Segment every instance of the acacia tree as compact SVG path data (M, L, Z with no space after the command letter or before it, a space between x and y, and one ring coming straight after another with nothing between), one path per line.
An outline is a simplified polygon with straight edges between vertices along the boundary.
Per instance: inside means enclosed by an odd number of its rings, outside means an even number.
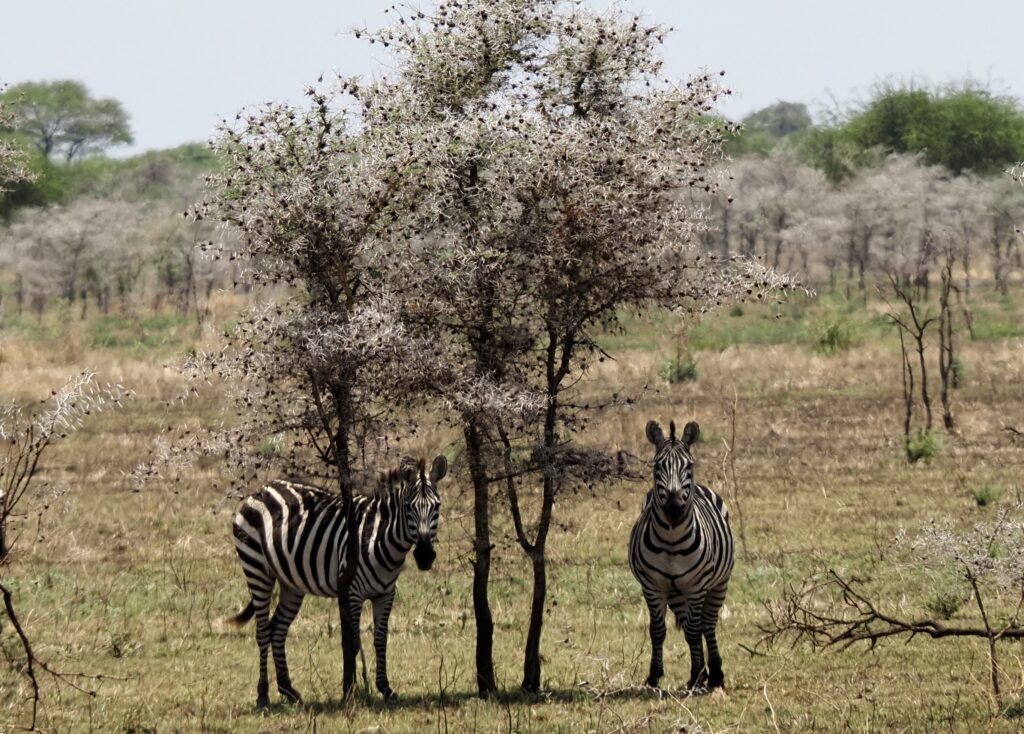
M395 146L352 99L359 83L342 80L335 89L308 89L309 106L269 105L239 115L234 124L225 124L214 145L226 164L210 181L210 198L191 213L196 219L226 222L235 231L234 242L221 240L202 245L213 257L243 260L242 279L261 288L265 298L244 316L221 353L196 356L188 365L198 383L211 376L223 379L237 413L226 430L214 430L198 445L186 443L183 450L225 451L240 488L269 467L334 483L343 499L350 528L354 524L352 496L361 472L387 452L387 437L406 435L415 427L396 412L411 393L407 384L431 364L429 347L408 336L394 306L388 243L396 212L410 205L408 183L415 156ZM351 692L355 683L358 630L353 629L348 587L355 575L358 534L348 533L345 568L337 581L344 659L344 692ZM277 450L260 451L270 440Z
M532 692L541 687L540 644L547 587L546 546L556 501L567 489L609 475L617 466L609 452L578 446L573 438L586 427L587 407L579 396L579 380L602 354L597 335L616 324L621 309L661 305L710 304L760 288L784 287L789 282L748 263L735 269L698 255L691 243L700 223L690 189L711 189L706 168L717 152L725 129L707 122L720 88L709 74L679 84L660 80L658 48L667 31L613 9L602 14L559 0L446 0L430 15L413 11L370 38L395 50L395 77L372 88L378 119L403 119L402 138L428 156L408 244L401 258L415 286L402 294L409 319L428 342L444 345L443 368L433 390L453 408L464 435L474 495L474 609L477 621L477 686L486 697L495 687L487 587L490 562L490 485L504 488L518 543L530 560L534 581L521 687ZM538 505L538 519L531 523L522 510L527 497Z
M92 97L82 83L70 79L50 82L25 82L12 87L4 93L4 99L19 117L15 125L0 124L0 129L15 130L27 136L33 145L47 158L59 153L69 161L107 148L113 145L132 143L132 137L128 123L128 117L119 101L111 98L97 99Z

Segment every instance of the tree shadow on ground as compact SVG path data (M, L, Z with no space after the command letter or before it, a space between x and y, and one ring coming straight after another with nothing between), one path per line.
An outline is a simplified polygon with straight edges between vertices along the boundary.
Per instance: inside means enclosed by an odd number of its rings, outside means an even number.
M265 710L269 713L291 710L302 710L319 715L345 712L357 709L380 712L391 710L436 710L443 707L457 708L470 701L479 700L478 694L473 690L448 691L442 695L435 693L403 695L387 700L376 694L370 694L360 691L351 700L307 701L302 704L275 703ZM583 687L547 689L537 692L527 692L515 689L499 691L485 700L499 706L551 703L586 703L601 700L660 699L674 699L678 700L707 695L706 689L657 689L639 685L609 689Z

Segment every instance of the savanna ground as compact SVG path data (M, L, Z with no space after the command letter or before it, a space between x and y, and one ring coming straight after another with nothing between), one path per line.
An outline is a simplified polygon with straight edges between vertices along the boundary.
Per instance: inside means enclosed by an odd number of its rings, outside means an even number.
M647 391L637 404L596 416L582 439L650 458L642 427L648 419L699 420L704 435L696 448L698 478L732 501L734 533L742 513L745 536L720 628L727 682L726 695L687 697L678 691L688 676L688 653L681 632L670 631L666 647L666 696L639 690L650 659L646 608L627 566L625 546L647 483L622 481L567 496L556 505L543 650L545 694L532 699L517 695L529 600L529 567L508 532L507 510L497 501L500 530L490 595L496 628L495 665L507 694L487 703L474 698L468 483L459 465L442 487L444 507L438 562L428 574L411 567L402 578L391 624L389 664L398 703L386 706L375 692L348 706L339 704L341 661L336 604L308 598L288 640L293 680L308 702L305 707L274 705L266 715L254 709L257 657L252 626L238 631L221 622L248 598L228 533L235 501L226 499L219 463L203 460L180 478L133 491L125 475L149 452L157 435L189 414L218 419L219 404L173 403L183 385L174 370L163 367L190 347L214 341L181 316L80 320L58 311L40 321L8 319L0 335L0 389L5 397L39 398L87 365L137 392L122 411L103 413L47 458L43 476L71 487L40 519L26 523L9 573L22 618L41 657L62 670L107 675L94 699L46 680L39 725L47 731L702 731L1017 731L1024 727L1016 702L1024 691L1024 651L1018 643L1001 642L1005 712L992 699L984 640L890 640L873 651L813 652L805 645L760 646L766 603L811 573L831 566L863 578L886 609L908 616L932 616L933 600L959 594L948 574L921 568L892 542L901 526L912 533L932 518L954 517L964 528L995 513L972 496L987 487L1008 502L1020 494L1024 449L1003 426L1024 427L1024 302L979 293L977 341L964 343L965 385L954 394L959 428L933 460L908 466L902 454L898 348L877 307L856 307L834 298L722 310L689 334L699 379L669 386L657 376L665 358L677 352L672 318L629 322L625 334L607 338L617 360L600 363L590 379L595 394ZM26 722L26 682L3 664L0 668L0 729ZM829 357L814 346L834 323L853 338L850 346ZM455 454L449 435L437 431L409 450ZM729 478L726 448L734 399L738 409L734 485ZM241 304L225 297L217 306L222 325ZM20 651L8 624L0 640L8 657ZM953 619L975 622L974 607L964 602ZM370 614L363 615L363 640L368 647ZM1008 609L1015 598L992 602Z

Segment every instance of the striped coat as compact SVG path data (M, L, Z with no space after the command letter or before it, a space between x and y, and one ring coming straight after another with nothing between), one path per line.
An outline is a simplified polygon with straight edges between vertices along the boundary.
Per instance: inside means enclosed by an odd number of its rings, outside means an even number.
M649 610L652 657L646 685L656 687L664 672L662 651L666 632L665 619L667 610L672 610L677 626L683 629L690 650L691 672L688 687L721 687L725 683L716 636L718 613L724 601L734 562L734 544L728 521L728 510L722 498L708 488L695 483L693 477L694 462L689 448L699 437L699 427L693 421L685 426L681 441L676 438L674 422L667 440L656 421L647 424L647 436L655 446L654 487L647 495L630 537L629 559L632 572L640 584ZM707 645L706 666L704 649Z
M260 657L257 707L269 705L267 666L268 649L272 649L279 693L293 702L302 698L290 681L285 652L286 635L306 595L338 597L337 583L345 564L345 550L349 532L346 509L341 496L309 485L277 480L245 499L233 519L233 538L251 596L248 606L229 620L239 626L255 616ZM424 463L409 465L389 476L387 486L374 496L354 495L356 528L360 542L359 564L350 589L353 623L357 631L364 601L370 600L373 606L377 688L388 698L394 695L388 681L386 665L387 627L399 574L410 549L420 569L429 569L436 555L434 548L439 517L440 500L437 486L448 470L444 456L437 456L428 474ZM271 594L275 584L281 587L277 607L270 616Z

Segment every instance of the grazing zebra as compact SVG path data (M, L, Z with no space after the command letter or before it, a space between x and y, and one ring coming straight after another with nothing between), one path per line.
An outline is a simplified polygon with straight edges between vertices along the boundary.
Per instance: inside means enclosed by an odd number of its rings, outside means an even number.
M694 461L689 449L699 436L699 425L692 421L685 426L681 441L676 438L674 421L671 425L668 440L655 420L646 425L646 435L656 448L654 463L654 488L647 493L640 515L631 531L629 557L632 573L640 583L649 609L652 655L647 685L656 688L663 673L663 645L666 633L665 619L667 606L675 614L676 626L683 629L690 650L691 672L688 687L723 687L724 677L715 632L719 611L724 601L734 561L734 544L728 521L728 511L722 498L706 487L693 483ZM707 670L702 642L707 642Z
M339 571L344 569L347 513L339 495L315 487L286 481L275 481L244 500L233 519L233 537L252 599L245 608L228 621L240 627L255 615L260 659L257 707L269 706L267 663L268 647L272 648L279 693L294 703L302 698L291 682L285 655L285 638L306 594L337 598ZM428 570L434 561L440 502L437 485L447 472L447 459L438 455L427 474L424 461L407 463L386 478L386 483L374 497L355 495L355 515L361 546L357 572L351 586L352 618L357 634L364 600L372 601L377 688L387 699L395 696L388 682L386 663L388 621L394 599L397 579L410 548L420 570ZM281 586L278 604L273 616L269 616L271 593L276 581Z

